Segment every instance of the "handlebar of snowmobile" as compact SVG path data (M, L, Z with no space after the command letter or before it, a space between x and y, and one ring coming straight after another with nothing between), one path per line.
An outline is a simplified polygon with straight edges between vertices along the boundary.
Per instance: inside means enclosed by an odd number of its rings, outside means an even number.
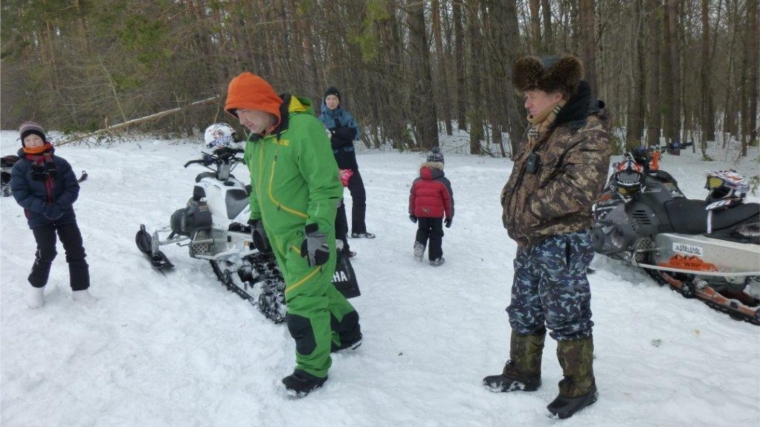
M208 157L206 158L194 160L189 161L184 164L184 168L186 168L192 164L200 164L204 166L208 166L213 163L220 164L223 160L223 158L218 156L212 155L205 155ZM239 163L244 163L244 159L233 155L227 159ZM242 150L239 151L242 152Z

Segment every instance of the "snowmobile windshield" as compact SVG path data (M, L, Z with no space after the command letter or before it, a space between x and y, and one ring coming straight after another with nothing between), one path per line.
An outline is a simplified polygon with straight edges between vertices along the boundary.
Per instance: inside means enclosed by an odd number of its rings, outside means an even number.
M642 175L638 171L630 170L625 170L617 173L615 179L616 183L620 189L620 187L627 188L631 189L639 187L642 181Z

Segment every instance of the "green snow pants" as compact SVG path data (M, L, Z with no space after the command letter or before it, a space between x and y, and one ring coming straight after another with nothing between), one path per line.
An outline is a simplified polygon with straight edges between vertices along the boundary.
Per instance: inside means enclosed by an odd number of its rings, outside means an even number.
M287 323L289 331L296 343L296 368L320 378L326 377L331 364L330 352L333 345L340 345L341 336L350 335L354 329L358 329L358 315L353 307L339 291L331 283L336 264L335 240L334 231L330 232L327 238L331 252L331 256L326 264L310 268L306 259L301 256L300 250L304 237L304 231L298 230L287 235L275 237L273 247L278 264L283 274L286 285L285 294L287 309Z

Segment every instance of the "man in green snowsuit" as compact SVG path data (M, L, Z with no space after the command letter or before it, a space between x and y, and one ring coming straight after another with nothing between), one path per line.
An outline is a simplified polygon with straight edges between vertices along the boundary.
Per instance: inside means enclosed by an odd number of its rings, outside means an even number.
M246 144L244 157L250 171L252 191L250 196L252 237L254 246L261 252L273 252L286 281L285 297L288 310L287 323L289 331L296 343L296 366L294 373L284 378L283 383L290 394L301 397L324 385L331 362L330 352L359 346L362 338L357 311L331 283L336 264L334 220L343 189L327 135L323 126L315 116L309 100L286 94L279 96L268 83L256 75L246 72L234 78L229 85L225 109L252 132Z

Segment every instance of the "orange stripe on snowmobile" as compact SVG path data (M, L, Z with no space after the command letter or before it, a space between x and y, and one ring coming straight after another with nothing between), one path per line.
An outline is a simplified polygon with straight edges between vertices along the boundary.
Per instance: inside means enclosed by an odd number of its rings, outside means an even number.
M717 267L714 264L705 262L697 256L692 255L688 256L680 255L674 255L665 263L659 263L658 266L668 268L666 267L691 270L696 272L703 271L711 271L715 272L719 271Z

